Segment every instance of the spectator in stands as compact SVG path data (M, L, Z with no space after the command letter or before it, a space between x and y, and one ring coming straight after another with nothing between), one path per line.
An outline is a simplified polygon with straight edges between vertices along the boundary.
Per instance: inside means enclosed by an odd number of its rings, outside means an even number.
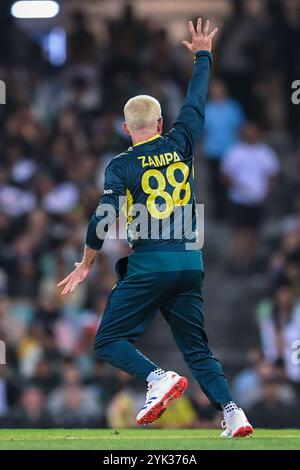
M262 382L272 376L273 370L272 364L264 360L261 351L258 349L254 349L249 351L247 355L248 367L240 372L234 379L233 390L234 397L239 398L240 405L246 409L247 409L254 403L261 399L262 395Z
M102 404L98 402L97 396L94 391L79 384L75 384L71 385L67 385L56 392L60 393L49 399L51 412L56 426L69 428L96 427L103 427L103 411Z
M262 59L267 21L266 20L265 2L258 0L232 0L232 14L227 21L219 39L220 49L219 48L220 57L218 63L218 72L220 76L225 82L232 97L240 102L245 110L249 119L256 119L259 114L259 101L255 92L255 84L258 78L260 69L259 65Z
M68 36L68 57L70 62L77 63L83 63L95 60L96 58L96 44L95 39L93 34L90 30L86 19L84 15L81 11L74 11L72 15L70 32Z
M47 403L47 407L55 422L58 426L69 427L102 426L104 412L103 407L96 390L88 385L84 385L78 368L75 362L72 358L67 358L61 367L61 383L51 392Z
M135 389L131 387L132 377L119 369L116 373L116 387L114 391L114 394L106 411L106 419L109 427L116 428L128 428L135 427L136 425L135 417L138 409L141 403L137 398L137 395Z
M38 363L34 374L30 381L31 385L35 387L40 389L43 393L47 395L50 391L57 387L59 380L59 375L52 362L46 360L46 359L42 358Z
M231 206L231 219L233 227L233 235L231 253L231 261L233 269L240 271L253 269L257 261L258 235L261 222L262 222L263 210L267 199L274 186L275 178L279 171L279 165L277 157L275 153L262 139L262 134L260 129L255 122L250 122L243 128L242 141L230 148L222 162L222 172L224 176L224 180L228 187L228 195Z
M291 100L290 91L291 85L295 80L299 79L300 73L300 55L299 48L295 45L300 43L300 4L298 0L287 0L282 2L283 14L281 17L281 28L278 27L278 42L279 46L278 55L282 57L282 61L279 62L283 72L282 90L285 100L285 104L287 112L287 129L292 135L296 142L299 142L300 116L299 106L293 104ZM284 54L284 52L288 46L289 54Z
M220 418L219 414L216 409L212 407L207 397L199 387L191 397L191 402L196 412L197 417L193 425L197 428L210 428L219 427L220 423Z
M51 417L45 408L45 398L42 391L38 388L30 386L24 390L21 396L20 404L13 412L7 416L5 425L8 427L25 428L48 428L54 426Z
M300 310L299 299L296 298L291 284L284 284L277 288L274 301L262 301L257 308L257 318L263 354L267 361L274 362L279 360L283 360L286 375L291 382L300 383L300 369L299 364L295 364L292 359L293 347L293 342L300 338Z
M4 364L0 364L0 423L2 418L8 415L10 408L16 406L19 398L20 392L20 385L15 378L9 376L9 372L7 368Z
M213 201L213 212L215 220L223 220L226 213L227 204L226 203L226 188L222 179L220 169L223 157L230 148L236 143L239 138L240 130L245 118L243 111L239 103L228 96L226 88L222 81L216 79L211 82L209 99L206 106L205 130L203 142L203 149L208 165L210 184L210 189Z
M295 401L290 401L290 399L282 396L281 390L282 384L276 379L269 379L264 382L263 389L263 399L251 407L248 411L249 417L257 428L273 428L277 429L284 428L298 428L300 424L300 413Z

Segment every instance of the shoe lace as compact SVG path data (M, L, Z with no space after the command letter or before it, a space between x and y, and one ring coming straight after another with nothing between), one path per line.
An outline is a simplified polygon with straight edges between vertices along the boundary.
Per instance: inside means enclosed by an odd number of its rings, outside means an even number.
M222 429L226 429L227 427L227 423L225 419L224 419L221 421L221 425Z

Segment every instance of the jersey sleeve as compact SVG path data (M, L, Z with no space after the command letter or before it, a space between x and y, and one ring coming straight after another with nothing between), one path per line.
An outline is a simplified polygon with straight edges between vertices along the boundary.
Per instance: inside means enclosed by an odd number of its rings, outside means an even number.
M102 246L109 227L116 222L119 215L120 207L122 200L126 195L126 186L124 169L117 159L113 159L106 169L105 173L104 190L99 202L98 206L91 218L88 226L86 238L86 245L95 250L100 250Z
M208 51L198 51L195 55L195 63L192 77L189 84L187 95L178 117L171 130L165 135L174 141L181 152L185 157L190 156L199 140L202 133L204 124L205 104L207 96L212 59L212 54Z

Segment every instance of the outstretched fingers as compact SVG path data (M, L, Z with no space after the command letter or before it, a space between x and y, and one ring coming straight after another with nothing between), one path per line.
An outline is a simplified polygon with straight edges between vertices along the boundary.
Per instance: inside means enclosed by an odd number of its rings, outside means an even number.
M66 284L68 284L66 283L70 280L71 274L70 274L56 285L58 286L56 287L60 287Z
M62 295L67 295L65 294L72 293L74 291L77 284L77 283L71 280L70 280L65 287L62 292Z
M196 32L194 28L193 22L190 20L188 23L190 32L192 36L192 37L196 36Z
M203 32L205 36L208 36L209 30L210 22L208 19L205 24L204 30Z
M199 17L197 21L197 33L198 35L202 34L202 18Z
M182 44L186 46L191 52L192 50L192 44L185 40L181 42L183 43Z
M202 18L198 17L197 23L196 32L193 23L191 20L188 23L190 32L193 38L198 35L198 36L203 34L209 38L209 39L213 39L217 33L219 28L215 28L209 35L210 24L210 20L206 20L203 32L202 34ZM183 41L183 45L184 44L190 49L188 41Z
M79 283L73 283L73 284L70 289L69 292L72 294L75 290L77 286Z
M218 28L216 28L209 34L208 39L212 40L214 38L218 31Z

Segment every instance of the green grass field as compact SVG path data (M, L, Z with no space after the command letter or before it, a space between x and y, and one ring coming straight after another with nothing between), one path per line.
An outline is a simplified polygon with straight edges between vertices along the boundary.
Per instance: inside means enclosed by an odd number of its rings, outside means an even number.
M220 430L164 430L148 429L115 431L111 430L89 430L85 429L77 430L60 429L56 430L9 430L1 429L0 434L0 450L82 450L134 450L138 449L153 450L262 450L300 449L300 430L266 430L262 429L256 430L253 437L223 440L219 438Z

